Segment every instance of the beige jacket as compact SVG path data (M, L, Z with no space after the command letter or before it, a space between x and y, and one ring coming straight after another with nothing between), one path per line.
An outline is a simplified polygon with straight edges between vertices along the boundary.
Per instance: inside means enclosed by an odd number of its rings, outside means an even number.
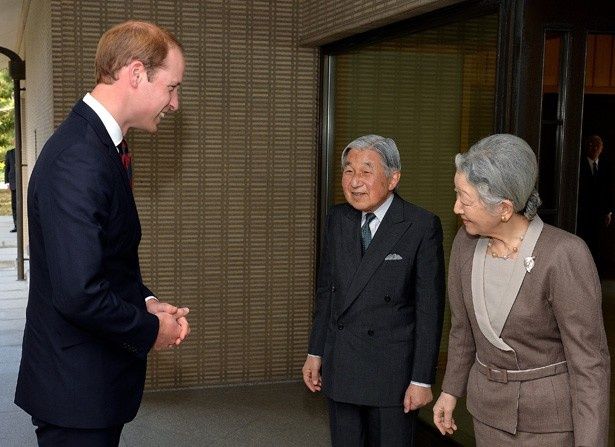
M459 398L467 394L467 407L472 416L488 425L513 434L519 431L541 433L574 430L575 446L605 446L608 438L608 429L610 362L601 309L601 289L594 263L584 242L576 236L546 224L536 217L531 223L517 256L510 284L501 301L500 313L489 318L486 313L483 280L484 257L487 249L487 239L469 236L461 227L454 241L450 260L448 290L452 317L447 366L442 390ZM508 370L527 370L566 361L568 372L526 381L493 381L479 371L476 358L489 367Z

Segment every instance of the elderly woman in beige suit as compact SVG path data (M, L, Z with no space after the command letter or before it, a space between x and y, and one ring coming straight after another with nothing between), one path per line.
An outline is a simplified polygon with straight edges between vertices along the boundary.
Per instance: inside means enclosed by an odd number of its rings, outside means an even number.
M466 153L456 155L455 198L454 211L464 222L454 241L450 260L448 289L452 318L446 371L440 396L434 407L434 423L444 435L457 429L453 414L458 397L467 396L467 407L473 418L477 446L606 446L608 434L608 410L610 363L601 310L601 290L594 263L585 243L576 236L544 223L536 214L540 199L534 187L538 175L535 155L525 141L512 135L491 135L478 142Z

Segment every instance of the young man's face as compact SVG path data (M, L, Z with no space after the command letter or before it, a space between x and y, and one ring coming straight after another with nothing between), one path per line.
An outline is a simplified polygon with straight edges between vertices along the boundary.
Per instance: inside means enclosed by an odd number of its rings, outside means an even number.
M140 79L140 111L139 116L134 117L135 123L134 127L153 133L157 131L158 124L165 115L179 109L179 86L182 82L185 66L185 60L180 50L176 48L171 48L166 56L164 67L158 69L149 79L144 74L144 79Z

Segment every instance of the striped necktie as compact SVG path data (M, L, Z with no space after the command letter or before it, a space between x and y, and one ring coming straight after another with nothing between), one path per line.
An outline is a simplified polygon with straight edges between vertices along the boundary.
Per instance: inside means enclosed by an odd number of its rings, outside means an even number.
M365 216L365 222L361 228L362 248L362 254L365 254L370 243L371 243L372 237L371 230L369 226L370 222L376 217L374 213L367 213Z

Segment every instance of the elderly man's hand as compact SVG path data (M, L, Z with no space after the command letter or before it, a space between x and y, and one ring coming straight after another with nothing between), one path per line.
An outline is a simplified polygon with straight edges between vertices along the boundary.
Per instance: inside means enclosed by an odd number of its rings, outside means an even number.
M418 409L424 406L433 400L432 392L430 387L425 387L417 385L410 384L407 389L405 395L403 405L404 403L404 412L407 413Z
M306 385L312 392L316 392L321 390L322 386L322 382L320 373L322 362L321 358L319 357L308 355L305 363L302 369L303 379Z

